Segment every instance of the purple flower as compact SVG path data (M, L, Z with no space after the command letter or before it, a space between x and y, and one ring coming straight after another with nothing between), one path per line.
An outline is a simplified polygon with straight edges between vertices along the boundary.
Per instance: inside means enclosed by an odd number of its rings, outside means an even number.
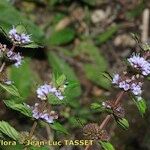
M17 32L16 28L13 26L13 30L12 28L9 32L9 36L12 41L17 44L29 44L31 42L30 35L28 35L24 33L22 33L22 34Z
M140 85L135 83L132 83L131 88L132 93L135 95L141 95L142 94L142 90Z
M46 100L48 95L48 94L52 94L56 96L57 98L61 100L65 98L64 97L61 92L51 85L47 84L45 84L41 86L37 89L37 97L41 99L42 100Z
M133 55L132 57L128 59L129 62L131 66L135 68L140 70L143 75L146 76L150 74L150 62L144 59L146 58L142 57L138 56L140 55Z
M123 77L121 77L117 74L116 74L113 79L112 83L116 84L117 86L125 91L129 91L128 90L132 92L133 94L137 96L138 94L138 96L142 94L142 82L136 81L138 79L134 76L132 76L131 79L128 77L121 78Z
M21 53L16 53L12 51L8 51L6 55L7 55L8 59L15 62L14 64L17 68L18 67L20 66L22 62L22 58L20 54Z
M119 87L124 89L126 91L130 89L130 87L129 83L125 82L127 81L123 81L119 83Z
M118 84L118 83L120 79L120 75L119 74L115 74L112 81L113 84Z
M32 116L36 119L40 119L44 120L49 123L53 123L55 119L58 119L58 116L56 112L54 111L50 111L48 114L48 110L44 110L44 111L40 108L40 104L39 103L35 103L34 107L32 107L28 106L32 109Z

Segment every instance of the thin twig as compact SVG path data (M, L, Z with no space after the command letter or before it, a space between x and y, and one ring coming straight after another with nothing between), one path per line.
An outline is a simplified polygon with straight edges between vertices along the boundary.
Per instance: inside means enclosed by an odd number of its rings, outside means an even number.
M7 63L3 62L1 67L0 68L0 73L3 71L6 64Z
M107 115L106 117L101 124L100 127L101 130L107 125L111 118L111 115Z
M16 46L14 43L11 49L11 51L15 51L14 50Z
M29 136L29 141L31 139L35 130L37 125L37 121L34 121L34 122L30 131Z
M89 144L88 144L85 149L85 150L89 150L89 149L91 145Z

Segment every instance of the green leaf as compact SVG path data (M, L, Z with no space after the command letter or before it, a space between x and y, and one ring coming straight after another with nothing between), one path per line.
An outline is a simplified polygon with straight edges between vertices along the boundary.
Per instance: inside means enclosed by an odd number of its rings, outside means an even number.
M22 46L22 47L29 48L33 48L31 49L42 47L37 44L33 42L32 43Z
M8 123L4 121L0 121L0 131L4 134L15 140L19 140L18 139L19 134L18 131L17 131Z
M143 116L145 113L147 108L146 101L142 98L138 99L140 98L134 97L133 98L134 102L136 105L142 117L143 117Z
M75 128L73 127L78 128L82 128L84 124L88 123L87 122L87 120L86 119L82 117L83 118L79 117L70 116L68 119L69 123L71 126L71 127Z
M46 97L48 97L48 102L53 105L55 105L66 104L67 102L65 99L61 100L57 98L57 97L52 94L50 94Z
M111 84L110 80L109 80L101 74L103 73L99 71L101 70L97 67L99 66L90 65L92 64L87 64L87 66L86 64L84 68L86 73L87 78L91 80L91 81L105 89L109 89L111 85Z
M70 42L74 39L75 35L75 31L73 29L69 28L64 28L66 29L63 29L59 31L54 31L50 37L48 41L48 44L51 45L61 45L66 44Z
M30 94L30 93L32 86L33 82L34 78L33 80L33 76L30 66L30 61L29 59L25 59L25 60L19 68L13 67L10 68L10 77L13 82L14 80L14 85L17 87L19 92L24 99L26 99Z
M17 97L20 97L20 95L17 88L13 85L11 84L9 85L0 83L0 87L5 90L10 94Z
M56 81L56 83L58 87L64 84L66 80L66 76L64 74L60 76Z
M127 130L129 128L129 124L127 120L124 118L117 118L116 120L119 126L124 129Z
M74 56L81 56L86 59L88 63L84 63L83 66L83 68L85 72L86 77L93 82L98 85L106 89L108 89L110 86L111 85L109 80L103 76L103 73L107 71L108 65L107 61L106 60L102 54L103 53L100 53L99 49L94 45L92 41L88 40L83 42L82 42L75 48L74 52Z
M32 37L33 41L40 42L38 43L43 43L45 39L44 36L44 32L30 20L26 18L22 15L21 16L21 12L20 12L11 5L11 3L6 0L2 0L1 2L0 0L0 11L1 9L0 18L0 23L2 24L0 24L3 28L4 30L9 31L12 26L13 25L17 25L21 23L22 25L26 27L26 29L28 32L28 34L32 34Z
M30 108L27 108L29 107L25 104L20 103L18 104L14 102L16 101L10 100L6 100L3 102L7 105L6 106L14 110L18 111L24 115L28 117L32 117L32 112Z
M4 150L23 150L24 146L25 145L19 144L16 142L16 145L3 145L0 147Z
M23 34L21 33L26 33L27 31L25 27L25 26L22 25L20 24L16 26L16 29L18 33Z
M75 85L77 85L73 87L73 86L71 87L73 88L69 88L69 92L72 94L70 96L69 94L70 100L76 97L77 97L81 94L81 90L80 83L74 71L64 60L60 58L53 52L49 52L48 55L48 59L53 70L53 72L58 72L58 74L64 74L66 77L69 84L70 85ZM68 95L64 95L67 96L68 99Z
M103 142L101 141L99 142L101 146L104 150L115 150L115 149L111 143L109 142Z
M102 105L98 103L92 103L91 105L91 109L100 109L101 110L102 109Z
M113 25L109 27L105 30L107 31L105 31L98 36L97 37L96 42L97 40L97 44L102 44L106 42L118 31L119 27L118 25Z
M64 126L62 125L58 122L54 122L54 123L50 125L51 128L57 131L61 132L65 134L69 134L66 128L62 127Z

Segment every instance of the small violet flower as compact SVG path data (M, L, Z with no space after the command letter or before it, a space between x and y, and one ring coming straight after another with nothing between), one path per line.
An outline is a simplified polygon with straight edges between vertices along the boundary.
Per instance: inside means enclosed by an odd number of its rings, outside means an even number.
M47 112L49 111L47 110L42 111L44 110L40 110L40 106L39 103L35 103L34 107L27 106L30 107L32 109L33 117L36 119L41 119L49 123L53 123L55 119L58 119L58 116L56 112L54 111Z
M117 85L117 86L125 91L126 91L130 90L133 94L137 96L142 94L142 83L141 82L137 82L135 76L132 77L132 79L128 79L128 78L123 79L119 76L121 75L115 74L113 78L112 83Z
M138 56L140 55L133 55L132 57L128 59L129 62L131 66L135 68L140 70L142 74L142 75L146 76L150 74L150 62L144 59L146 58L142 57Z
M140 85L138 84L133 83L131 86L131 90L134 95L141 95L142 94L142 90Z
M39 99L40 98L42 100L46 100L47 99L47 95L50 94L54 94L57 98L61 100L65 98L64 97L61 92L62 91L60 91L51 85L47 84L45 84L41 86L37 89L37 94Z
M21 53L17 53L12 51L8 51L6 54L8 59L11 61L12 61L16 62L13 64L17 67L19 67L20 66L22 62L22 58L20 54Z
M112 81L113 84L118 84L118 83L120 79L120 78L119 74L115 74Z
M14 26L9 32L9 38L16 44L29 44L31 42L30 35L28 35L24 33L18 33L16 28Z

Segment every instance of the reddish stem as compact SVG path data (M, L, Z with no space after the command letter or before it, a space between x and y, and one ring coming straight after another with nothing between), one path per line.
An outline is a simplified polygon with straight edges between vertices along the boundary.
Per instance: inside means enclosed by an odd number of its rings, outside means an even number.
M101 130L106 127L109 122L111 119L112 115L107 115L101 124L100 127ZM123 91L121 91L118 95L115 101L115 105L118 105L120 102L125 92ZM89 150L90 146L91 145L87 145L85 149L85 150Z

